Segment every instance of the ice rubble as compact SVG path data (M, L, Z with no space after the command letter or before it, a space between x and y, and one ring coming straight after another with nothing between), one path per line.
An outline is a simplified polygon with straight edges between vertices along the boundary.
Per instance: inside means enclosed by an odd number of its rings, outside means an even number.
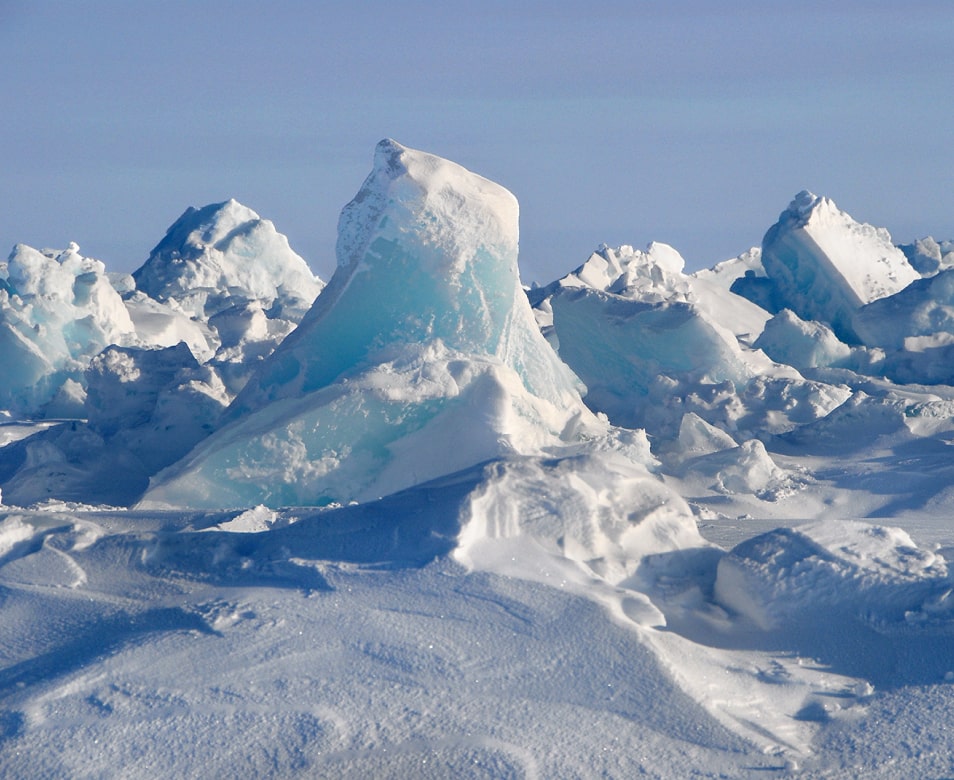
M55 399L58 392L70 393L67 384L79 382L89 360L108 344L128 343L135 334L134 325L119 295L109 283L103 262L80 255L78 244L73 243L61 252L49 250L39 251L22 244L15 246L5 265L0 265L0 362L4 367L0 385L0 407L16 414L34 414ZM58 410L70 416L80 416L82 393L72 392L74 403L60 403Z
M234 201L185 212L132 281L108 278L100 263L67 253L15 250L0 279L4 338L20 384L45 388L8 405L16 410L82 408L86 421L2 437L0 479L7 504L50 500L129 505L152 483L131 523L190 517L188 532L112 535L100 546L73 521L54 527L25 512L0 518L0 574L81 590L87 570L135 559L157 580L326 589L326 572L347 564L419 566L448 554L466 567L552 584L596 601L658 654L669 676L721 723L767 750L807 755L814 733L839 707L864 709L875 683L939 681L954 664L949 648L952 581L942 554L916 544L905 531L846 520L945 507L954 477L945 453L954 431L954 397L945 360L951 343L949 245L928 241L897 251L884 231L858 224L827 200L801 192L757 250L693 275L672 246L600 248L575 272L525 295L517 275L517 203L508 191L447 161L385 140L376 149L373 171L339 219L338 271L303 318L317 286L269 223ZM219 615L208 624L178 608L156 623L224 633L240 618ZM721 533L741 527L748 539L722 549L702 539L696 520ZM757 534L746 525L777 518L817 521ZM807 670L792 653L809 654L820 666ZM891 667L894 657L908 660L907 678ZM890 650L883 663L857 648Z
M273 315L298 322L320 292L323 283L316 279L304 260L291 249L285 236L277 232L271 222L263 219L251 209L233 200L197 208L191 207L170 227L162 241L153 249L145 263L133 275L138 289L162 303L173 299L189 316L204 320L241 303L257 302L264 310L275 310Z
M26 504L52 497L125 504L139 498L150 476L179 458L210 431L223 411L254 369L294 327L323 285L270 223L235 201L189 210L169 230L144 266L133 275L108 275L102 262L81 256L75 243L62 252L18 246L0 269L0 344L9 368L0 377L0 408L14 418L57 417L75 419L68 427L45 431L6 450L0 469L8 500ZM156 297L135 286L137 277Z
M851 395L846 386L807 379L792 365L774 361L757 344L770 324L770 313L728 290L736 275L760 268L757 251L704 274L683 274L684 261L673 248L653 243L645 251L601 246L579 269L549 285L529 292L551 344L587 385L586 404L621 426L645 429L655 437L654 451L662 461L664 470L685 479L691 473L704 489L724 494L749 493L768 498L786 489L791 480L775 462L758 437L777 435L824 417ZM719 455L685 450L686 424L705 425L732 441Z
M228 411L230 422L201 444L189 457L158 477L144 499L145 505L204 506L264 504L323 504L375 498L500 456L541 454L587 437L606 436L608 428L581 403L578 381L547 345L535 323L517 276L517 204L510 192L452 163L385 140L376 150L373 170L339 220L338 270L300 326L261 367Z
M171 227L141 268L129 276L107 274L102 261L82 256L74 242L65 250L39 250L20 244L0 266L0 357L8 368L0 378L0 408L20 417L53 416L82 417L84 373L92 357L109 345L147 349L173 347L184 341L198 360L216 365L233 394L243 385L252 365L270 352L295 326L324 286L273 225L234 200L197 209L191 207Z

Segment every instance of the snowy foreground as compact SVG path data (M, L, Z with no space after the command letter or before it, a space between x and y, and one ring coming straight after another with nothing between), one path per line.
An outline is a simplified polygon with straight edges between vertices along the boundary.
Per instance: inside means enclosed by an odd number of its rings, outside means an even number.
M445 160L383 140L371 173L339 218L338 268L326 287L269 222L235 201L185 211L133 276L114 275L78 249L39 250L19 245L0 268L0 489L0 777L713 777L954 778L954 489L954 244L927 239L898 248L884 229L857 223L828 199L800 192L754 250L693 275L672 246L602 247L577 269L549 285L524 290L517 272L518 206L510 192Z

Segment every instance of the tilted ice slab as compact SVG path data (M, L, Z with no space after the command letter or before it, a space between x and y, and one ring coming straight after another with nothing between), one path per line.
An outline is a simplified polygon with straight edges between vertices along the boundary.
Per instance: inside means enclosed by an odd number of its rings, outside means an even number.
M851 342L859 341L853 327L853 316L861 306L896 293L920 277L899 249L893 245L887 230L856 222L829 199L804 191L800 192L764 237L762 247L762 263L776 290L779 302L806 320L818 320L830 325L840 339Z
M339 223L338 270L297 330L270 357L227 412L231 422L200 444L190 456L158 477L144 499L147 505L193 506L315 504L371 499L505 454L538 454L607 430L581 403L578 380L549 347L537 328L517 275L518 203L507 190L446 160L383 140L376 149L374 169L354 199L344 208Z
M606 413L615 423L631 427L646 426L647 405L655 392L666 392L658 387L667 378L684 386L729 384L733 388L742 385L756 373L749 364L733 334L719 326L693 304L684 301L649 303L583 288L564 290L550 300L554 317L554 328L561 356L581 377L588 387L587 404Z
M191 207L169 228L164 238L152 251L146 262L133 274L138 288L159 301L175 300L190 316L206 319L237 303L257 301L267 310L275 306L277 316L298 321L324 286L308 267L305 261L290 248L287 238L276 230L272 222L261 218L256 212L232 199L223 203L211 204L199 209Z

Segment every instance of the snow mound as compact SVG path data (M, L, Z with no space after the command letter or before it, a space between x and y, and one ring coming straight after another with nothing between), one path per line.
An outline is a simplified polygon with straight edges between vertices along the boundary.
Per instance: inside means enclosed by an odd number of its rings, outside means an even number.
M778 492L787 488L789 483L788 475L776 465L760 440L749 440L738 446L699 456L688 461L684 466L683 471L706 476L712 480L711 490L727 495L750 494L770 501Z
M916 351L925 346L941 346L954 343L954 269L944 270L929 278L916 281L893 296L875 301L863 307L855 316L855 329L866 344L897 350L905 349Z
M904 530L854 521L810 524L796 529L777 529L742 543L719 561L714 590L716 601L745 617L766 631L820 614L819 610L843 612L872 624L920 622L932 616L951 615L954 600L949 598L952 586L945 560L936 553L918 548Z
M554 560L567 559L610 583L618 583L636 574L644 556L708 546L698 532L688 505L635 459L613 451L555 459L513 459L493 464L463 510L463 524L454 556L467 565L529 579L547 580L555 566ZM543 566L535 570L524 565L514 566L512 556L518 554L523 562L536 559ZM520 548L520 541L531 545L542 558Z
M164 238L152 251L146 262L133 274L138 289L160 301L174 300L191 316L206 319L236 303L257 301L283 319L299 320L324 286L310 270L304 260L291 249L285 236L277 232L270 221L262 219L254 211L232 199L223 203L211 204L199 209L191 207L169 228Z
M920 276L894 244L885 229L858 223L828 199L803 190L797 196L763 238L761 258L766 274L772 281L780 303L806 320L818 320L831 326L837 336L850 344L859 341L853 329L853 315L863 305L898 292Z
M578 380L553 352L538 330L517 275L517 202L507 190L450 162L386 140L377 146L373 171L339 219L338 270L301 324L264 363L227 412L231 422L203 442L181 464L158 476L144 499L146 505L193 506L311 504L368 500L487 460L511 454L537 454L607 427L581 405Z

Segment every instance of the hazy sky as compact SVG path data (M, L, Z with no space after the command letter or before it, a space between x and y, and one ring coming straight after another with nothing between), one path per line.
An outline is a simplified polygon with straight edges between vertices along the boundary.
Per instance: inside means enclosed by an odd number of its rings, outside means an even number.
M236 2L0 0L0 253L19 241L38 247L64 247L71 239L114 271L137 268L183 209L235 197L271 220L324 278L333 270L337 214L369 172L374 144L383 136L450 158L512 190L521 203L521 265L525 280L549 281L580 264L597 245L665 241L681 251L692 269L711 265L756 245L795 193L804 188L829 196L857 219L888 227L898 242L926 235L954 239L954 109L954 6L952 2L807 1L509 2Z

